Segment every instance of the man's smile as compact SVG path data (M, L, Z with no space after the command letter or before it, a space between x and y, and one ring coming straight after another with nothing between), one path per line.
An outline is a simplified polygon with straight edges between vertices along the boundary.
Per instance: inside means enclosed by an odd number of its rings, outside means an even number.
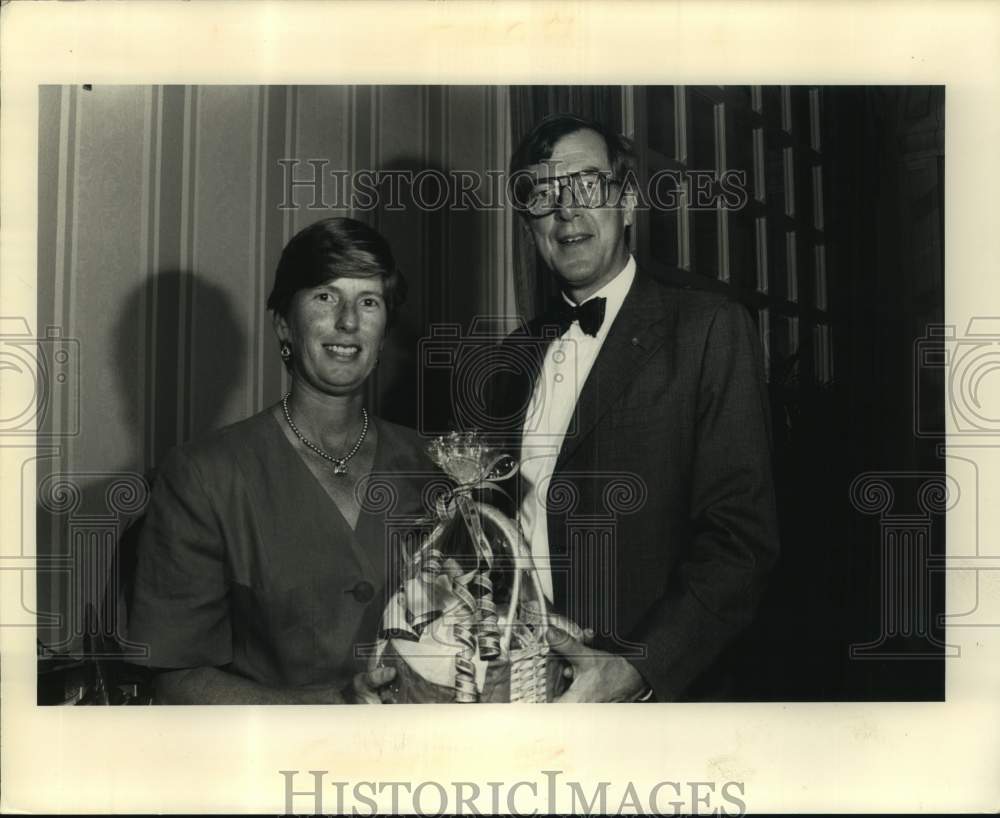
M562 246L572 246L580 244L592 238L592 235L588 233L576 233L557 237L557 243Z

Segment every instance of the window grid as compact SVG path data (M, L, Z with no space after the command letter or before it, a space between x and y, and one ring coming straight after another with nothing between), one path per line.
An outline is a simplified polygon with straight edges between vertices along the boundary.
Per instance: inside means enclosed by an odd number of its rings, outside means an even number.
M796 232L792 231L786 231L785 236L787 265L786 270L786 296L789 302L798 302L797 254Z
M763 351L763 360L765 373L765 377L769 382L771 378L771 362L772 358L771 353L770 313L769 309L765 307L758 310L758 330Z
M826 324L818 324L813 328L814 336L814 363L817 381L822 384L829 384L833 378L831 341L830 340L830 326Z
M766 327L769 372L786 372L797 363L808 370L796 373L796 378L809 377L821 384L833 378L826 254L822 134L823 96L820 87L786 86L675 86L648 89L637 97L637 122L644 124L636 140L646 174L666 169L684 174L694 171L745 171L747 201L742 209L728 210L719 203L704 211L692 207L693 186L689 175L679 205L672 214L651 210L639 254L691 286L733 291L734 296L755 307L763 333ZM799 348L800 342L813 350Z
M816 282L815 288L816 296L816 306L818 310L827 311L827 290L825 245L819 244L814 248L815 258Z
M714 211L716 222L718 269L718 277L720 281L730 282L730 240L728 212L725 208L719 208ZM719 172L727 168L726 133L726 116L725 103L718 103L713 106L714 128L716 137L715 144L715 162L713 170Z
M766 219L762 216L755 218L755 233L757 256L757 289L759 293L766 295L768 292L768 267L767 250Z

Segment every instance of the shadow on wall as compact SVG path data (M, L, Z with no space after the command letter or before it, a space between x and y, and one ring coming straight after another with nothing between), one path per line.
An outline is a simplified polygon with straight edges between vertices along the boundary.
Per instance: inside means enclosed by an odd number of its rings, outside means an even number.
M53 567L37 573L40 702L46 674L71 666L92 675L94 662L79 662L85 654L113 654L124 645L125 605L135 564L135 544L157 465L172 447L224 423L223 412L244 385L247 334L227 292L192 272L168 270L147 278L144 284L127 293L116 312L111 346L106 350L107 364L113 371L119 417L127 429L106 429L116 418L98 416L99 408L85 405L91 385L81 384L81 436L92 435L86 450L100 454L81 457L79 445L72 461L53 459L45 472L40 462L36 510L37 551L40 561ZM124 448L114 449L115 441L132 441ZM101 434L107 435L106 449L100 443ZM65 677L56 685L65 688Z
M247 382L248 333L227 292L204 277L188 271L167 270L149 278L143 286L135 288L124 299L115 326L115 377L120 404L127 408L127 421L140 448L133 457L155 467L173 446L201 436L227 421L223 414L235 395L250 388ZM146 351L142 360L138 360L138 349Z
M454 403L452 371L448 367L427 366L424 340L430 338L434 325L457 324L463 337L468 331L473 318L485 309L486 294L494 284L487 277L504 274L500 264L488 256L488 221L494 211L476 207L474 197L468 196L469 207L454 207L455 182L448 169L417 157L399 156L384 165L388 180L405 173L408 179L423 180L416 185L398 184L394 190L386 184L379 189L380 208L373 225L386 237L409 285L409 295L389 335L378 373L381 417L433 436L453 428L452 408ZM477 197L488 205L491 200L490 191L480 190ZM446 186L435 180L448 180Z

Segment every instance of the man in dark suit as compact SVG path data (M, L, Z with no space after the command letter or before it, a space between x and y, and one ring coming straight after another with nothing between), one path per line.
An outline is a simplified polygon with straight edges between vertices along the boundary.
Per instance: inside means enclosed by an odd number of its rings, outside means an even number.
M752 618L767 572L777 556L778 542L770 461L767 401L757 334L746 309L722 296L666 286L638 269L627 248L636 209L631 142L590 121L563 114L544 119L524 140L510 161L513 199L536 250L559 284L562 298L523 335L506 341L537 352L525 375L504 378L494 412L514 431L521 467L518 512L550 602L587 632L580 641L560 630L550 632L550 645L571 663L573 680L563 701L675 700L694 697L715 663Z

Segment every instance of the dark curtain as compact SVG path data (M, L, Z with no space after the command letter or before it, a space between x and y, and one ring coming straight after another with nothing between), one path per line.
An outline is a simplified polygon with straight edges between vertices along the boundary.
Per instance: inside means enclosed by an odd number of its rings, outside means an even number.
M552 113L570 113L598 121L617 133L621 130L622 116L622 86L512 86L510 90L510 113L512 144L515 148L539 120ZM519 313L530 318L538 314L549 298L557 292L552 276L538 273L545 271L526 232L518 224L513 233L513 249L515 286Z
M945 515L920 511L915 476L946 472L939 448L944 438L944 370L915 367L915 349L930 325L944 321L944 88L940 86L884 87L824 88L824 178L828 180L824 205L829 277L829 311L834 321L834 383L823 387L802 380L793 397L771 394L776 419L775 458L782 554L756 622L741 646L742 696L749 700L942 700L945 692L942 614L945 610L944 574L927 564L896 562L919 552L892 549L883 539L903 517L916 523L929 518L928 549L933 558L945 554ZM855 478L870 473L882 478L897 503L884 514L860 511L848 491ZM853 659L849 648L884 638L884 645ZM933 434L918 438L914 424L918 417Z

